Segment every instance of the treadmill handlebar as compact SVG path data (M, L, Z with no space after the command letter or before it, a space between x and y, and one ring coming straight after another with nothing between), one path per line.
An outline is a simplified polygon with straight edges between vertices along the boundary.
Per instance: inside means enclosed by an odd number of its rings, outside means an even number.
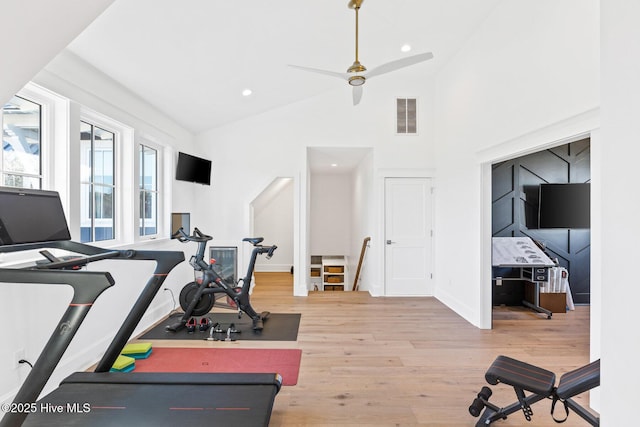
M92 304L102 292L115 284L115 281L109 272L96 272L88 271L76 272L64 270L55 270L51 271L45 270L15 269L5 268L0 268L0 282L9 283L17 283L40 284L44 283L54 285L67 285L72 287L74 291L73 297L70 304L83 305Z
M14 399L18 403L34 403L55 369L96 298L107 288L113 286L115 281L109 272L79 271L60 269L40 269L36 268L16 269L0 268L0 282L16 283L63 284L73 286L74 296L63 316ZM109 369L128 340L170 271L184 260L184 253L176 251L128 250L112 251L81 243L70 241L55 241L23 245L16 248L5 246L5 252L49 248L56 248L87 255L88 262L100 259L151 260L156 261L156 267L151 277L107 350L100 363ZM21 425L28 414L24 413L6 413L0 420L0 427Z
M0 268L0 282L17 283L43 283L55 285L71 285L74 291L72 300L62 316L53 332L14 399L14 403L34 403L52 374L92 305L101 293L115 283L112 276L107 272L56 270L14 269ZM5 413L0 422L0 427L12 427L21 425L28 414L26 411Z

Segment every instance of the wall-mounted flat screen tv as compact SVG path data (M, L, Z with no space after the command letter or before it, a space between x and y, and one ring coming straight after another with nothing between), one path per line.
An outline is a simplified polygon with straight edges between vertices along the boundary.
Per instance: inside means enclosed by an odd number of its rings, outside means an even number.
M548 228L559 228L586 229L590 228L590 183L566 183L564 184L541 184L539 191L539 228L543 229Z
M206 185L210 185L211 179L211 174L212 162L206 159L194 156L179 151L176 172L176 179L178 180L197 183Z

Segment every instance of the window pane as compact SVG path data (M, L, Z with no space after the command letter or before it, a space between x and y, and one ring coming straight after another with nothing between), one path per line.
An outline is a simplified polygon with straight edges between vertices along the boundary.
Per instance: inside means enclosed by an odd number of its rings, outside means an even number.
M156 171L157 165L156 161L157 157L157 151L153 149L148 147L142 146L142 157L141 180L142 189L155 191L157 188L156 179L157 173Z
M94 185L94 210L96 219L113 219L113 188L111 187Z
M92 230L93 221L92 220L92 197L91 193L92 185L83 183L81 186L81 198L80 202L81 208L81 215L80 219L81 235L80 242L89 242L93 241Z
M112 133L96 127L94 127L94 144L93 148L94 152L94 168L93 172L94 176L94 182L97 183L113 185L114 181L113 179L114 171L113 152L115 135Z
M114 239L114 218L113 189L112 187L94 185L94 211L95 215L94 226L94 240L97 241Z
M4 186L15 187L29 189L41 189L41 178L22 176L24 175L19 175L5 174L3 180Z
M141 236L157 234L157 194L152 192L140 191L140 211L141 215L140 222L140 234Z
M157 234L157 184L157 150L151 148L140 144L139 149L139 162L140 174L139 178L140 198L139 236L143 236Z
M3 127L2 140L2 170L19 174L24 174L40 176L41 172L40 154L41 150L41 105L16 96L2 108L2 123Z
M81 122L80 126L81 138L81 181L82 185L81 204L81 242L108 240L115 238L115 227L114 216L115 212L114 199L114 179L115 165L114 158L115 134L86 122Z

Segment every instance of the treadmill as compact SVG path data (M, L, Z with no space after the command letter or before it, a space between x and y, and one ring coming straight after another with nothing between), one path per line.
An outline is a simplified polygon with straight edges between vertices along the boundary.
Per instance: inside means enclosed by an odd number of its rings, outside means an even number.
M181 251L123 250L110 250L72 241L58 192L0 187L0 253L39 250L45 259L28 268L0 268L0 283L67 285L73 288L72 300L13 401L13 410L6 412L0 421L0 427L33 426L102 426L125 425L148 426L205 425L263 426L268 425L275 397L281 388L282 378L278 373L238 373L234 374L200 373L126 373L109 371L169 273L185 259ZM39 400L39 396L90 309L102 292L114 285L115 281L109 272L86 271L80 268L86 264L104 259L123 260L150 260L156 263L155 269L94 371L74 373L65 379L57 389ZM47 249L63 250L73 255L58 258Z

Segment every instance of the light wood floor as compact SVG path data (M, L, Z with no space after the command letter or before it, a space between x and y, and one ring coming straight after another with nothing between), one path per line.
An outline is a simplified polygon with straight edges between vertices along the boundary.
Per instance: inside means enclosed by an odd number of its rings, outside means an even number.
M297 342L239 341L231 343L199 341L154 341L155 346L193 346L263 348L300 348L303 352L298 385L282 388L276 398L270 426L412 426L474 426L477 419L470 416L467 409L478 391L485 384L484 373L497 355L504 354L553 371L558 376L589 362L589 307L582 306L566 314L556 314L549 320L525 309L513 308L494 309L494 329L480 330L467 322L434 298L374 298L363 292L313 292L307 297L292 297L292 276L287 273L257 273L252 302L257 311L267 310L276 313L302 313ZM526 422L521 412L515 413L505 421L495 422L494 426L555 426L549 414L550 400L545 400L533 406L533 422ZM516 400L514 390L506 386L493 386L492 402L499 406L506 406ZM582 426L587 424L574 413L563 426ZM584 406L588 406L588 395L575 399ZM556 414L562 415L560 406Z

